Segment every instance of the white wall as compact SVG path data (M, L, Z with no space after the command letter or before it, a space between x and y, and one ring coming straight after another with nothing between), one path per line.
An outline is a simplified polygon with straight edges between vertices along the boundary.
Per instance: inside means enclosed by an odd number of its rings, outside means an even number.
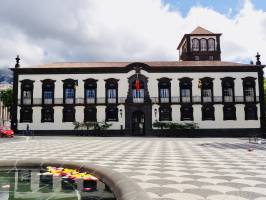
M258 75L256 72L242 72L244 73L224 72L198 73L149 73L141 69L141 74L145 75L148 79L148 88L150 97L158 97L158 79L164 77L171 78L171 91L172 97L179 96L179 79L185 77L189 77L193 79L192 94L194 96L201 96L200 88L198 88L198 80L204 77L209 77L214 78L214 96L222 96L221 78L227 77L231 77L235 78L235 96L243 96L242 78L249 76L256 78L256 95L259 96ZM128 78L135 73L133 70L127 73L101 74L52 74L30 75L19 75L19 81L26 79L34 80L34 98L42 98L42 85L41 80L48 79L56 80L55 85L55 98L63 98L63 84L62 80L70 78L78 80L78 85L76 88L76 98L83 98L84 94L84 80L88 78L93 78L97 80L97 97L105 97L105 79L112 78L119 79L119 87L118 89L119 97L126 97L128 89ZM244 105L236 104L237 120L235 121L223 121L223 109L222 105L215 105L215 121L201 121L201 105L193 105L194 111L194 121L202 128L260 128L260 120L250 121L245 121L244 116ZM33 123L29 124L31 129L44 130L73 130L73 123L62 123L62 106L54 106L54 115L55 123L41 123L41 107L33 107ZM118 110L122 109L122 119L119 111L118 122L112 122L113 126L109 129L120 129L121 124L125 128L125 114L124 105L119 105ZM172 120L175 122L180 122L180 105L172 105ZM105 106L97 106L97 121L100 122L105 120ZM76 120L82 122L84 116L83 112L84 108L83 106L76 106ZM26 129L27 123L18 123L18 129L21 130ZM155 122L154 108L158 109L158 105L153 105L152 118ZM20 100L20 81L19 83L18 97ZM20 110L18 107L18 122L19 120L19 114ZM258 111L258 118L259 116L259 105L257 105ZM159 119L158 112L157 114L157 119Z

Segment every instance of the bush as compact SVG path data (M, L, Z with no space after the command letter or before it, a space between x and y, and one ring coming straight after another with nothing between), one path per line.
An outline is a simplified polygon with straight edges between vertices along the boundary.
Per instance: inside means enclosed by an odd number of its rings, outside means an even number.
M170 130L191 130L199 128L197 124L195 123L181 123L165 122L159 122L157 121L153 123L153 127L158 128L162 129L161 130L165 129Z

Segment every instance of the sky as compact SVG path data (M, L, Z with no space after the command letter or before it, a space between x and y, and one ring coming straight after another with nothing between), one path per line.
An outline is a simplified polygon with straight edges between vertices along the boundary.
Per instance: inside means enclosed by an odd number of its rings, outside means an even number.
M15 62L14 58L19 54L21 58L21 66L25 67L45 63L74 61L156 61L160 60L169 61L178 60L178 53L176 49L184 34L192 32L197 26L201 26L215 33L222 33L221 42L222 60L229 61L248 63L252 60L255 61L255 56L258 51L261 55L261 61L266 65L266 0L260 0L44 0L10 0L6 1L0 0L0 68L14 66Z

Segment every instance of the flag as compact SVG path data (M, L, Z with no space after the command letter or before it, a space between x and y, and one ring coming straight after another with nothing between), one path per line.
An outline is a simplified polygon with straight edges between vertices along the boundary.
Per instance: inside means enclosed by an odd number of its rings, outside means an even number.
M139 91L140 89L140 81L137 79L135 83L136 91Z

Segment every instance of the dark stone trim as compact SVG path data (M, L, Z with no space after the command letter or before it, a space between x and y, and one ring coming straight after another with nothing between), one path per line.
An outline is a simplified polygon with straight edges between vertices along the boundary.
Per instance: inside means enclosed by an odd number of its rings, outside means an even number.
M41 123L54 123L54 110L52 106L46 106L42 108L41 113ZM45 120L44 117L45 110L49 110L52 114L52 119L49 121Z
M116 122L120 121L118 119L118 107L115 105L108 105L105 110L105 121L108 122ZM112 112L116 112L113 114L115 115L115 119L110 119L110 115L109 117L108 112L110 112L111 109L115 110Z
M265 107L264 90L264 75L263 77L264 72L262 68L258 73L258 79L259 91L260 107L260 119L261 127L264 131L266 127L265 111Z
M20 108L20 123L32 123L33 121L33 110L31 106L24 106ZM27 111L29 111L30 118L29 120L25 120L25 116L24 112Z
M76 111L75 107L71 106L73 105L67 105L69 106L65 106L62 111L63 113L62 114L63 118L62 116L62 122L75 122L76 121L76 117L75 114L76 116ZM72 113L71 114L73 115L73 119L66 119L65 112L67 111L71 111Z
M11 109L11 128L14 132L16 135L17 131L17 127L18 121L17 117L18 103L18 73L15 69L13 72L13 89L12 100L13 98Z
M174 72L183 73L214 72L258 72L266 66L245 66L247 65L239 66L219 66L215 67L215 66L210 67L202 66L187 66L181 67L183 66L173 67L165 66L155 67L151 67L143 63L141 64L143 65L142 69L148 72L157 73L165 73ZM132 64L129 65L124 67L115 67L109 68L111 67L85 68L15 68L11 68L12 71L15 71L19 73L17 74L86 74L91 73L95 74L110 73L127 73L132 70L134 70L132 66Z

